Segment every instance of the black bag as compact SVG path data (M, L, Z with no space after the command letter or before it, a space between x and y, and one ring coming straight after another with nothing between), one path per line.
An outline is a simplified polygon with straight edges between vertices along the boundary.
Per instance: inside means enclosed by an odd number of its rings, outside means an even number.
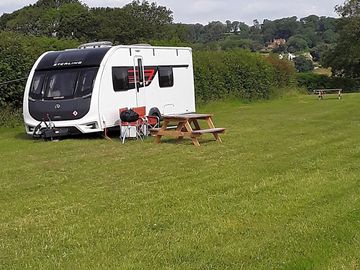
M131 109L127 109L129 110L125 110L120 113L120 117L121 121L126 122L134 122L138 120L139 118L139 117L138 113L137 113Z

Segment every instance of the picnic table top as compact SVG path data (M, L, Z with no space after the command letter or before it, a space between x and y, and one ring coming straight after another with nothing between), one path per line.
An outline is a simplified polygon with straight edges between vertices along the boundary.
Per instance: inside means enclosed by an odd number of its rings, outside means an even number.
M316 93L321 91L324 92L339 92L340 91L341 93L342 89L315 89L312 91Z
M165 120L170 119L189 120L192 119L206 119L213 116L211 115L213 114L200 114L192 113L190 114L177 114L163 115L163 119Z

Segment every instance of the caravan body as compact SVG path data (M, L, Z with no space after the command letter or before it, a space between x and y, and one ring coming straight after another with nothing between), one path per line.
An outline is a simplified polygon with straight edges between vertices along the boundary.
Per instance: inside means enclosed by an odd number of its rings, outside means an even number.
M70 134L101 132L106 128L114 127L119 124L119 108L145 106L149 115L178 114L195 112L195 101L192 56L191 48L152 47L147 45L119 46L83 46L78 49L45 53L38 59L30 73L24 94L23 111L26 131L29 135L33 134L34 128L42 121L52 121L57 128L63 127L68 129Z

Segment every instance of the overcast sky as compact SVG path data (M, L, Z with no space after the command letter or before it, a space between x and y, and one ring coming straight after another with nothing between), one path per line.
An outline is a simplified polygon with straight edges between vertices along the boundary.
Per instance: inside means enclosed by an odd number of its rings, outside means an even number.
M258 19L261 23L265 19L274 19L292 16L303 17L313 14L323 16L330 16L335 17L334 6L344 3L344 0L157 0L156 3L170 8L173 12L175 22L190 23L194 23L199 22L206 25L209 21L218 20L225 22L226 19L242 21L251 24L254 19ZM9 13L22 7L36 2L36 0L0 0L0 15L4 13ZM130 0L83 0L82 2L91 7L96 6L101 6L120 7L132 1Z

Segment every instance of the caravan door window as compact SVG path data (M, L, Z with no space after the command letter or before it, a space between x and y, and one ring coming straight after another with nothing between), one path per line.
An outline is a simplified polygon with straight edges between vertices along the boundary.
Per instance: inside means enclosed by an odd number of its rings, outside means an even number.
M112 69L113 87L115 92L122 91L126 91L130 89L134 89L135 87L134 79L134 75L132 75L132 81L130 81L129 74L131 70L127 67L113 67Z
M159 74L159 84L161 88L170 87L172 87L174 84L173 68L170 66L164 66L158 68Z

